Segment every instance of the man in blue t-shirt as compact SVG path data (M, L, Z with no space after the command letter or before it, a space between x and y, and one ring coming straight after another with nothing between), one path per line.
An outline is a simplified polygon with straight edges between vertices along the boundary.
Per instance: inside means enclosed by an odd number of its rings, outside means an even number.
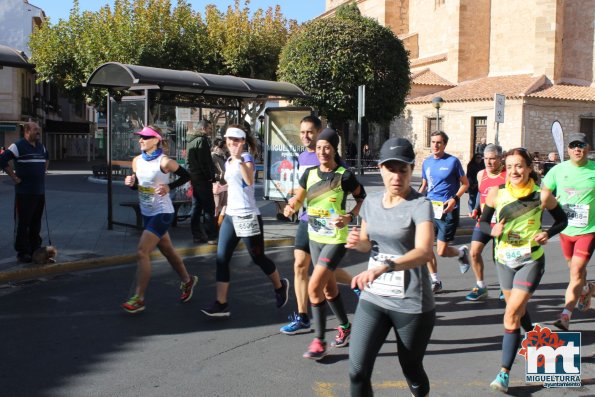
M432 154L424 160L422 167L422 183L419 190L423 194L427 189L427 198L431 200L434 213L434 226L437 237L437 254L442 257L459 257L461 273L465 273L470 267L468 249L465 245L457 249L448 245L453 240L459 223L460 199L469 187L469 183L459 159L445 152L448 141L448 135L442 131L437 131L431 134L430 146ZM432 279L432 289L435 294L442 289L442 283L439 278L436 257L434 256L428 264L428 269Z
M40 129L39 125L33 122L26 122L24 126L24 137L14 143L0 155L0 168L5 170L15 183L15 205L18 224L14 248L17 252L17 259L23 263L31 262L31 256L34 251L41 246L42 240L40 234L43 211L45 206L45 176L49 162L47 150L39 141ZM8 162L14 159L14 170Z

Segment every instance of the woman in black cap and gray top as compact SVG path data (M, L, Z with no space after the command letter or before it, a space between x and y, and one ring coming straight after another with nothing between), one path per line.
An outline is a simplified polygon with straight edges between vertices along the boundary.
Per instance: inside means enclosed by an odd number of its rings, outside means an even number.
M292 215L300 209L305 199L307 199L308 229L309 244L314 269L308 284L308 293L311 305L316 336L303 356L305 358L319 360L328 353L325 339L326 319L326 301L339 321L338 333L333 344L334 348L347 346L351 329L338 289L334 272L346 251L345 245L348 233L348 223L354 220L365 197L364 187L359 183L354 174L340 165L341 159L338 153L339 136L334 130L327 128L320 133L316 145L316 154L320 165L306 170L299 181L300 186L295 194L295 200L285 207L285 216ZM356 205L351 212L346 213L346 201L348 192L356 199Z
M370 254L368 269L353 278L351 286L362 291L353 322L350 346L350 368L351 396L372 396L371 376L376 357L390 330L394 328L396 334L399 362L413 396L425 396L429 394L429 380L423 366L423 359L435 322L435 304L426 263L433 254L433 211L430 201L410 186L415 155L411 144L407 139L393 138L384 143L381 149L379 166L385 189L368 195L360 213L362 220L361 229L354 228L348 235L346 247Z

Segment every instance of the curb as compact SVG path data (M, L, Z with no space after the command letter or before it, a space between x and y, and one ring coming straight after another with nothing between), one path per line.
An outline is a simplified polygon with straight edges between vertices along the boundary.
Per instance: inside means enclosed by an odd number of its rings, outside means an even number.
M30 267L26 267L8 271L0 272L0 284L15 281L20 281L56 275L60 274L106 267L121 265L137 261L135 253L127 255L111 256L101 258L67 262ZM176 251L183 257L212 254L216 253L217 247L212 245L202 245L195 247L191 247L177 248ZM265 247L270 247L293 246L294 242L294 238L277 239L265 240ZM163 259L164 257L160 252L156 251L151 254L151 259ZM237 248L245 249L245 246L241 241Z

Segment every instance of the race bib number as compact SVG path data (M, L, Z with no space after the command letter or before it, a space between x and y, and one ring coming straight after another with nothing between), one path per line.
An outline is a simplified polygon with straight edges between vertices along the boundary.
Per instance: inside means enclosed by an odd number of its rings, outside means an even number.
M232 216L232 219L236 235L239 237L249 237L261 234L260 233L260 228L257 215L255 214L251 214L244 216Z
M141 205L146 207L150 207L153 205L155 197L155 189L153 185L152 184L142 185L139 184L138 187L139 197L139 201Z
M366 287L366 292L367 291L376 295L403 299L405 295L405 273L402 269L401 271L389 271L382 274ZM401 255L379 254L370 256L368 265L368 269L379 266L386 267L382 262L386 259L396 259L402 256Z
M434 213L434 218L437 219L441 219L443 214L444 208L444 203L440 201L431 201Z
M589 225L589 210L590 208L588 204L564 204L563 208L568 218L568 226L583 228Z
M335 225L331 217L322 217L309 215L308 222L308 232L321 236L334 237L336 232L335 229Z
M526 262L532 260L531 253L531 245L530 240L526 242L522 242L518 244L507 242L501 243L498 248L498 252L497 257L500 263L502 263L512 268L515 268L521 266Z

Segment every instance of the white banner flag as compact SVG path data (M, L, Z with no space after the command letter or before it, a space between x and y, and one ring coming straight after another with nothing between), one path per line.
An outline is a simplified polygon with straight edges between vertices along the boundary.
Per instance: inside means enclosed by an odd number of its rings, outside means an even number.
M554 141L561 161L564 161L564 145L563 132L561 124L560 124L558 120L554 121L551 128Z

